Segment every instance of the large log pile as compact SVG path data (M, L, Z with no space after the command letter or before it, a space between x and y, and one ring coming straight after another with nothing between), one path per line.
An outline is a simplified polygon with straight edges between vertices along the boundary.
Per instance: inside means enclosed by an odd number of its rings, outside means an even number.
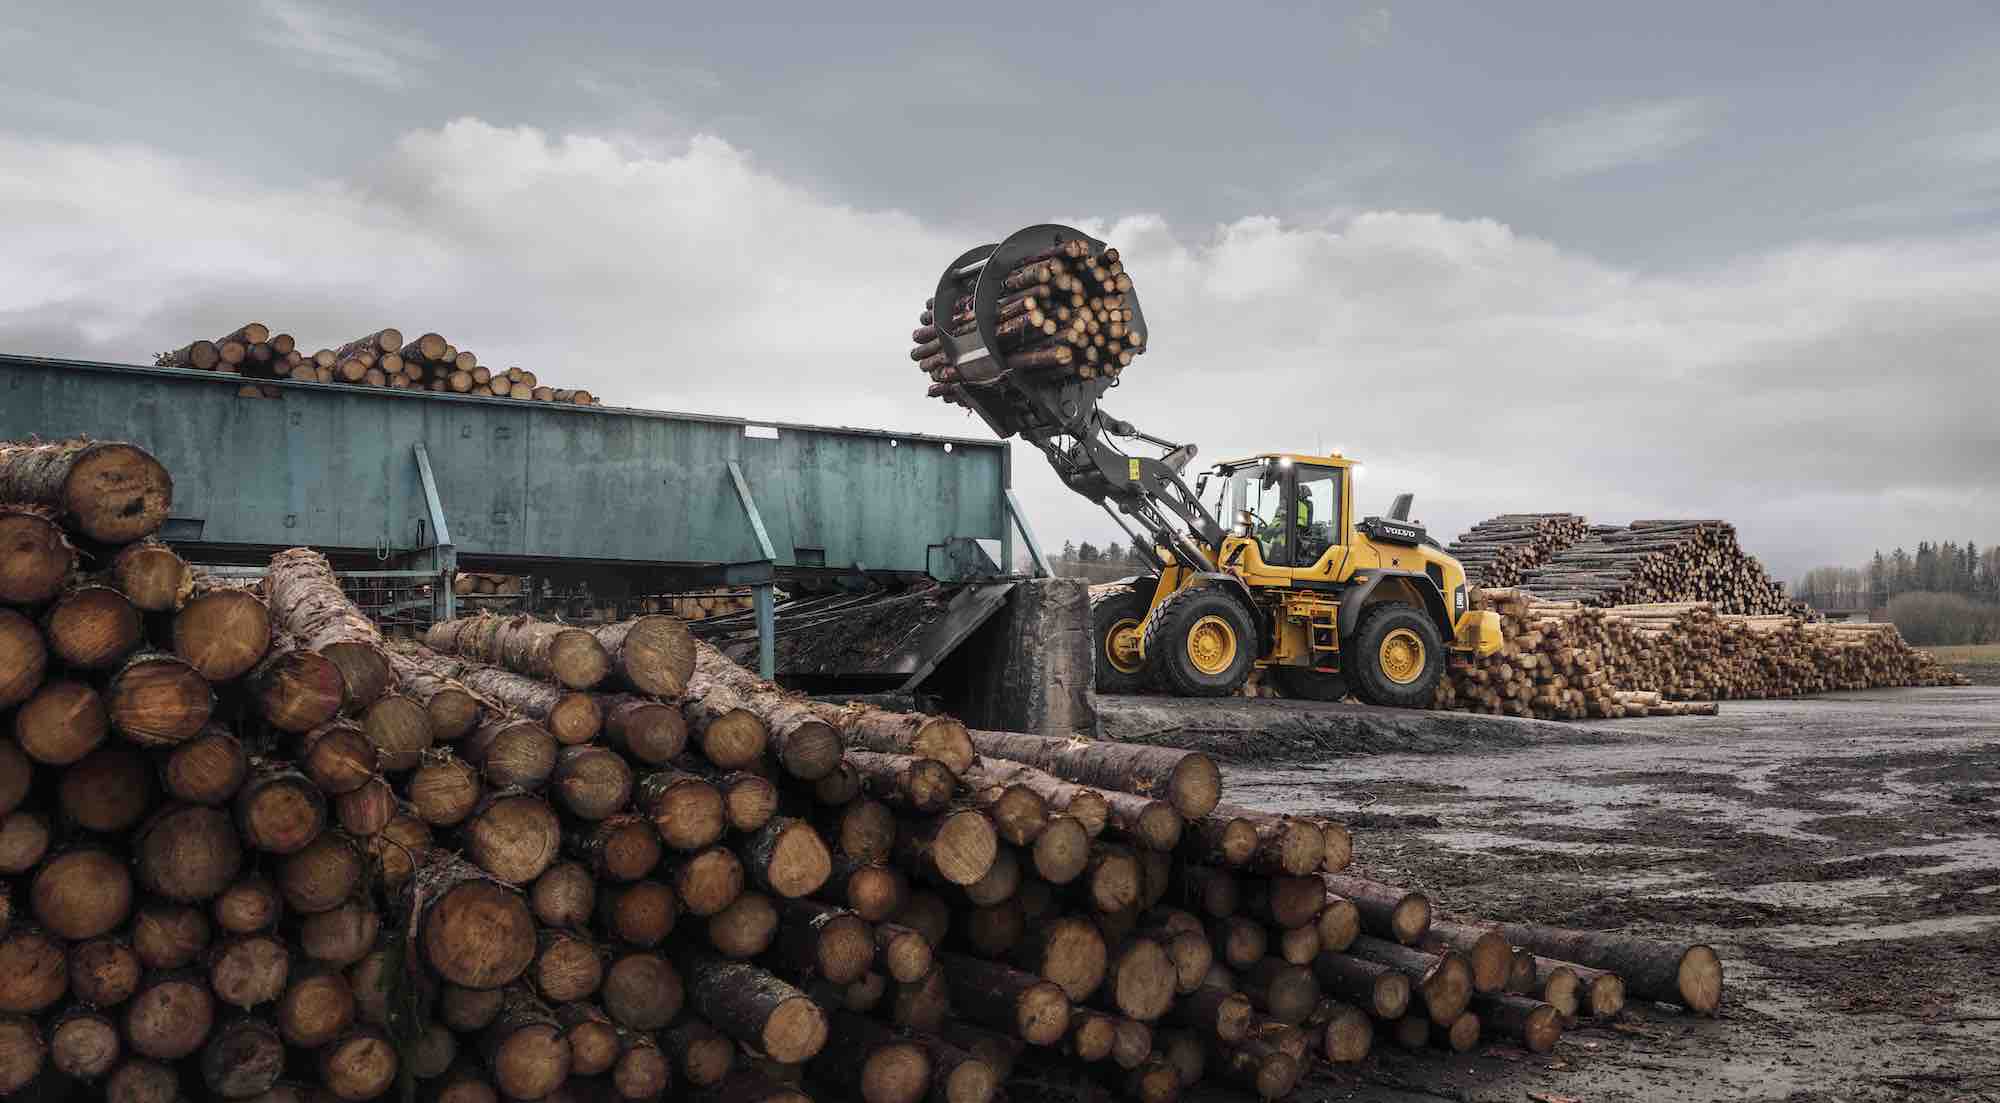
M1640 520L1628 526L1593 526L1587 535L1549 554L1544 561L1521 572L1513 583L1547 600L1575 600L1592 607L1665 602L1706 602L1725 613L1813 615L1807 607L1786 597L1783 584L1770 578L1759 561L1739 546L1734 526L1721 520Z
M1587 519L1567 512L1536 514L1503 514L1477 523L1447 548L1465 569L1469 583L1476 587L1510 587L1518 584L1524 572L1545 562L1550 556L1586 537L1591 532Z
M310 354L299 348L293 335L273 332L263 323L251 322L220 338L199 340L155 357L155 365L242 375L246 380L241 394L276 395L276 388L261 387L255 380L289 379L295 381L420 390L585 406L602 406L602 401L586 390L553 388L540 382L532 371L515 366L501 370L482 365L470 350L461 350L436 333L426 333L406 343L400 330L389 327Z
M456 655L384 638L341 595L319 553L297 548L277 555L261 588L158 584L159 569L79 577L52 594L0 607L0 703L13 737L0 741L0 865L18 890L0 899L0 1096L39 1090L47 1098L379 1099L858 1099L866 1103L990 1103L1013 1075L1095 1081L1142 1103L1171 1103L1205 1077L1278 1099L1315 1061L1361 1062L1382 1033L1409 1046L1466 1049L1484 1038L1545 1053L1578 1014L1614 1014L1626 991L1712 1013L1720 1000L1721 968L1706 947L1664 946L1614 934L1443 921L1423 895L1352 875L1353 840L1341 824L1230 806L1214 762L1196 752L967 730L950 718L812 703L759 680L657 616L586 631L516 618L476 617L439 626L433 640ZM0 547L0 578L42 562L46 540ZM89 568L126 554L69 529ZM63 516L94 516L87 494Z
M1132 281L1116 248L1108 248L1093 256L1090 242L1073 238L1024 260L1004 277L1004 293L997 303L995 334L1001 346L993 351L1010 369L1087 379L1117 376L1147 349L1145 330L1137 323ZM977 333L970 293L946 305L928 299L912 337L910 356L932 381L931 394L949 401L959 375L940 339L942 333L964 336Z
M1749 615L1726 613L1705 602L1638 604L1598 608L1576 601L1549 600L1516 588L1475 590L1472 606L1499 612L1505 644L1499 653L1485 658L1453 658L1435 707L1555 719L1710 713L1718 700L1777 697L1891 686L1964 685L1964 678L1940 666L1929 653L1907 646L1892 624L1831 624L1783 614Z

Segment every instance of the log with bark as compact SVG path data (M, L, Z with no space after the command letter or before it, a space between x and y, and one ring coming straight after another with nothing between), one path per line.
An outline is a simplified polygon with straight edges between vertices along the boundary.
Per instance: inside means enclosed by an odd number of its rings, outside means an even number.
M1668 943L1609 932L1586 931L1527 924L1502 924L1501 931L1510 942L1555 959L1575 962L1614 973L1622 979L1625 991L1646 999L1677 1004L1701 1014L1714 1014L1719 1008L1722 990L1722 965L1714 950L1706 945Z
M343 706L348 712L360 712L395 686L395 674L384 652L384 641L379 629L348 600L324 555L305 549L294 549L274 555L263 583L274 622L302 646L323 655L339 669L344 687Z
M598 684L611 670L611 661L604 648L588 630L523 616L508 617L481 615L434 624L425 635L425 645L435 651L499 667L533 678L556 682L572 690L586 690Z
M70 440L51 443L0 443L0 502L19 503L47 508L70 529L101 545L124 545L151 535L164 524L172 503L173 479L162 464L144 449L131 443Z
M1112 742L1063 739L1014 733L981 731L971 733L971 740L978 754L1025 763L1075 783L1168 800L1186 819L1197 820L1211 812L1221 798L1221 775L1213 759L1203 753Z

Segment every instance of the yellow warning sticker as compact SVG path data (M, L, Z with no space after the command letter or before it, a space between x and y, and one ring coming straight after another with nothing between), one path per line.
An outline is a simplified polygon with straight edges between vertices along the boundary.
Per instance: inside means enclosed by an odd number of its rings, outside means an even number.
M1128 481L1137 482L1140 478L1140 460L1133 458L1128 460Z

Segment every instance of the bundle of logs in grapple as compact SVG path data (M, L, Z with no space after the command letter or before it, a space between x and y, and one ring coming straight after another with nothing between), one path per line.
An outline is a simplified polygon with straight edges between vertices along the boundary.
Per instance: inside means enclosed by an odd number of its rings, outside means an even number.
M156 365L237 374L246 378L241 394L264 394L268 391L253 381L279 379L455 393L586 406L603 404L586 390L558 389L540 383L533 372L516 366L499 371L480 364L475 353L458 349L437 333L426 333L405 344L401 330L383 329L334 347L305 354L290 333L274 333L263 323L251 322L215 340L200 340L156 357Z
M1006 275L996 309L998 349L991 350L1009 369L1071 375L1084 379L1117 378L1146 348L1146 333L1136 323L1129 297L1134 286L1115 247L1093 255L1090 242L1072 238L1025 260ZM911 359L933 380L932 396L949 396L948 386L960 381L958 369L940 338L941 330L962 337L978 333L969 292L951 303L949 313L941 312L935 300L927 300L912 339Z
M1621 605L1598 609L1575 601L1551 601L1515 588L1475 590L1472 606L1499 612L1505 646L1493 657L1453 660L1434 703L1438 707L1556 719L1712 713L1719 699L1780 697L1891 686L1965 685L1965 678L1941 667L1929 653L1908 647L1892 624L1834 625L1783 614L1748 615L1720 612L1707 602Z
M203 578L150 535L168 515L172 482L146 452L124 444L0 445L0 592L0 870L9 880L0 932L0 1096L140 1102L190 1099L654 1100L989 1103L1011 1075L1096 1081L1145 1103L1169 1103L1204 1077L1283 1097L1313 1060L1362 1061L1379 1032L1405 1046L1468 1049L1483 1037L1545 1053L1576 1015L1614 1014L1627 993L1713 1012L1722 978L1713 952L1607 934L1436 920L1425 897L1349 874L1350 835L1337 823L1221 804L1220 771L1203 754L967 729L948 718L811 702L760 680L657 615L587 629L520 617L477 617L436 624L422 641L389 641L347 600L325 557L304 548L279 553L253 588Z
M1514 584L1550 600L1577 600L1594 607L1653 602L1703 601L1727 613L1813 615L1807 607L1786 597L1782 583L1770 578L1759 561L1740 547L1734 526L1722 520L1641 520L1626 526L1595 526L1585 535L1520 573Z
M1524 571L1542 565L1551 555L1590 535L1590 526L1585 518L1571 513L1548 513L1540 514L1504 514L1478 522L1447 549L1461 563L1472 586L1509 587L1518 584Z

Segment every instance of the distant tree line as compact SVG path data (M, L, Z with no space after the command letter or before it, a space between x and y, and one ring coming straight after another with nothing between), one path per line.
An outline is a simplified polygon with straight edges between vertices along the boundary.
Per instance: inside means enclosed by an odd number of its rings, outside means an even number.
M1151 570L1151 566L1139 545L1113 541L1101 546L1091 541L1066 541L1050 565L1058 576L1081 578L1094 582L1108 581Z
M2000 544L1981 549L1976 542L1922 542L1917 543L1914 553L1900 546L1887 554L1879 550L1860 568L1820 567L1807 572L1794 589L1795 596L1819 609L1885 609L1904 636L1920 646L2000 642Z

